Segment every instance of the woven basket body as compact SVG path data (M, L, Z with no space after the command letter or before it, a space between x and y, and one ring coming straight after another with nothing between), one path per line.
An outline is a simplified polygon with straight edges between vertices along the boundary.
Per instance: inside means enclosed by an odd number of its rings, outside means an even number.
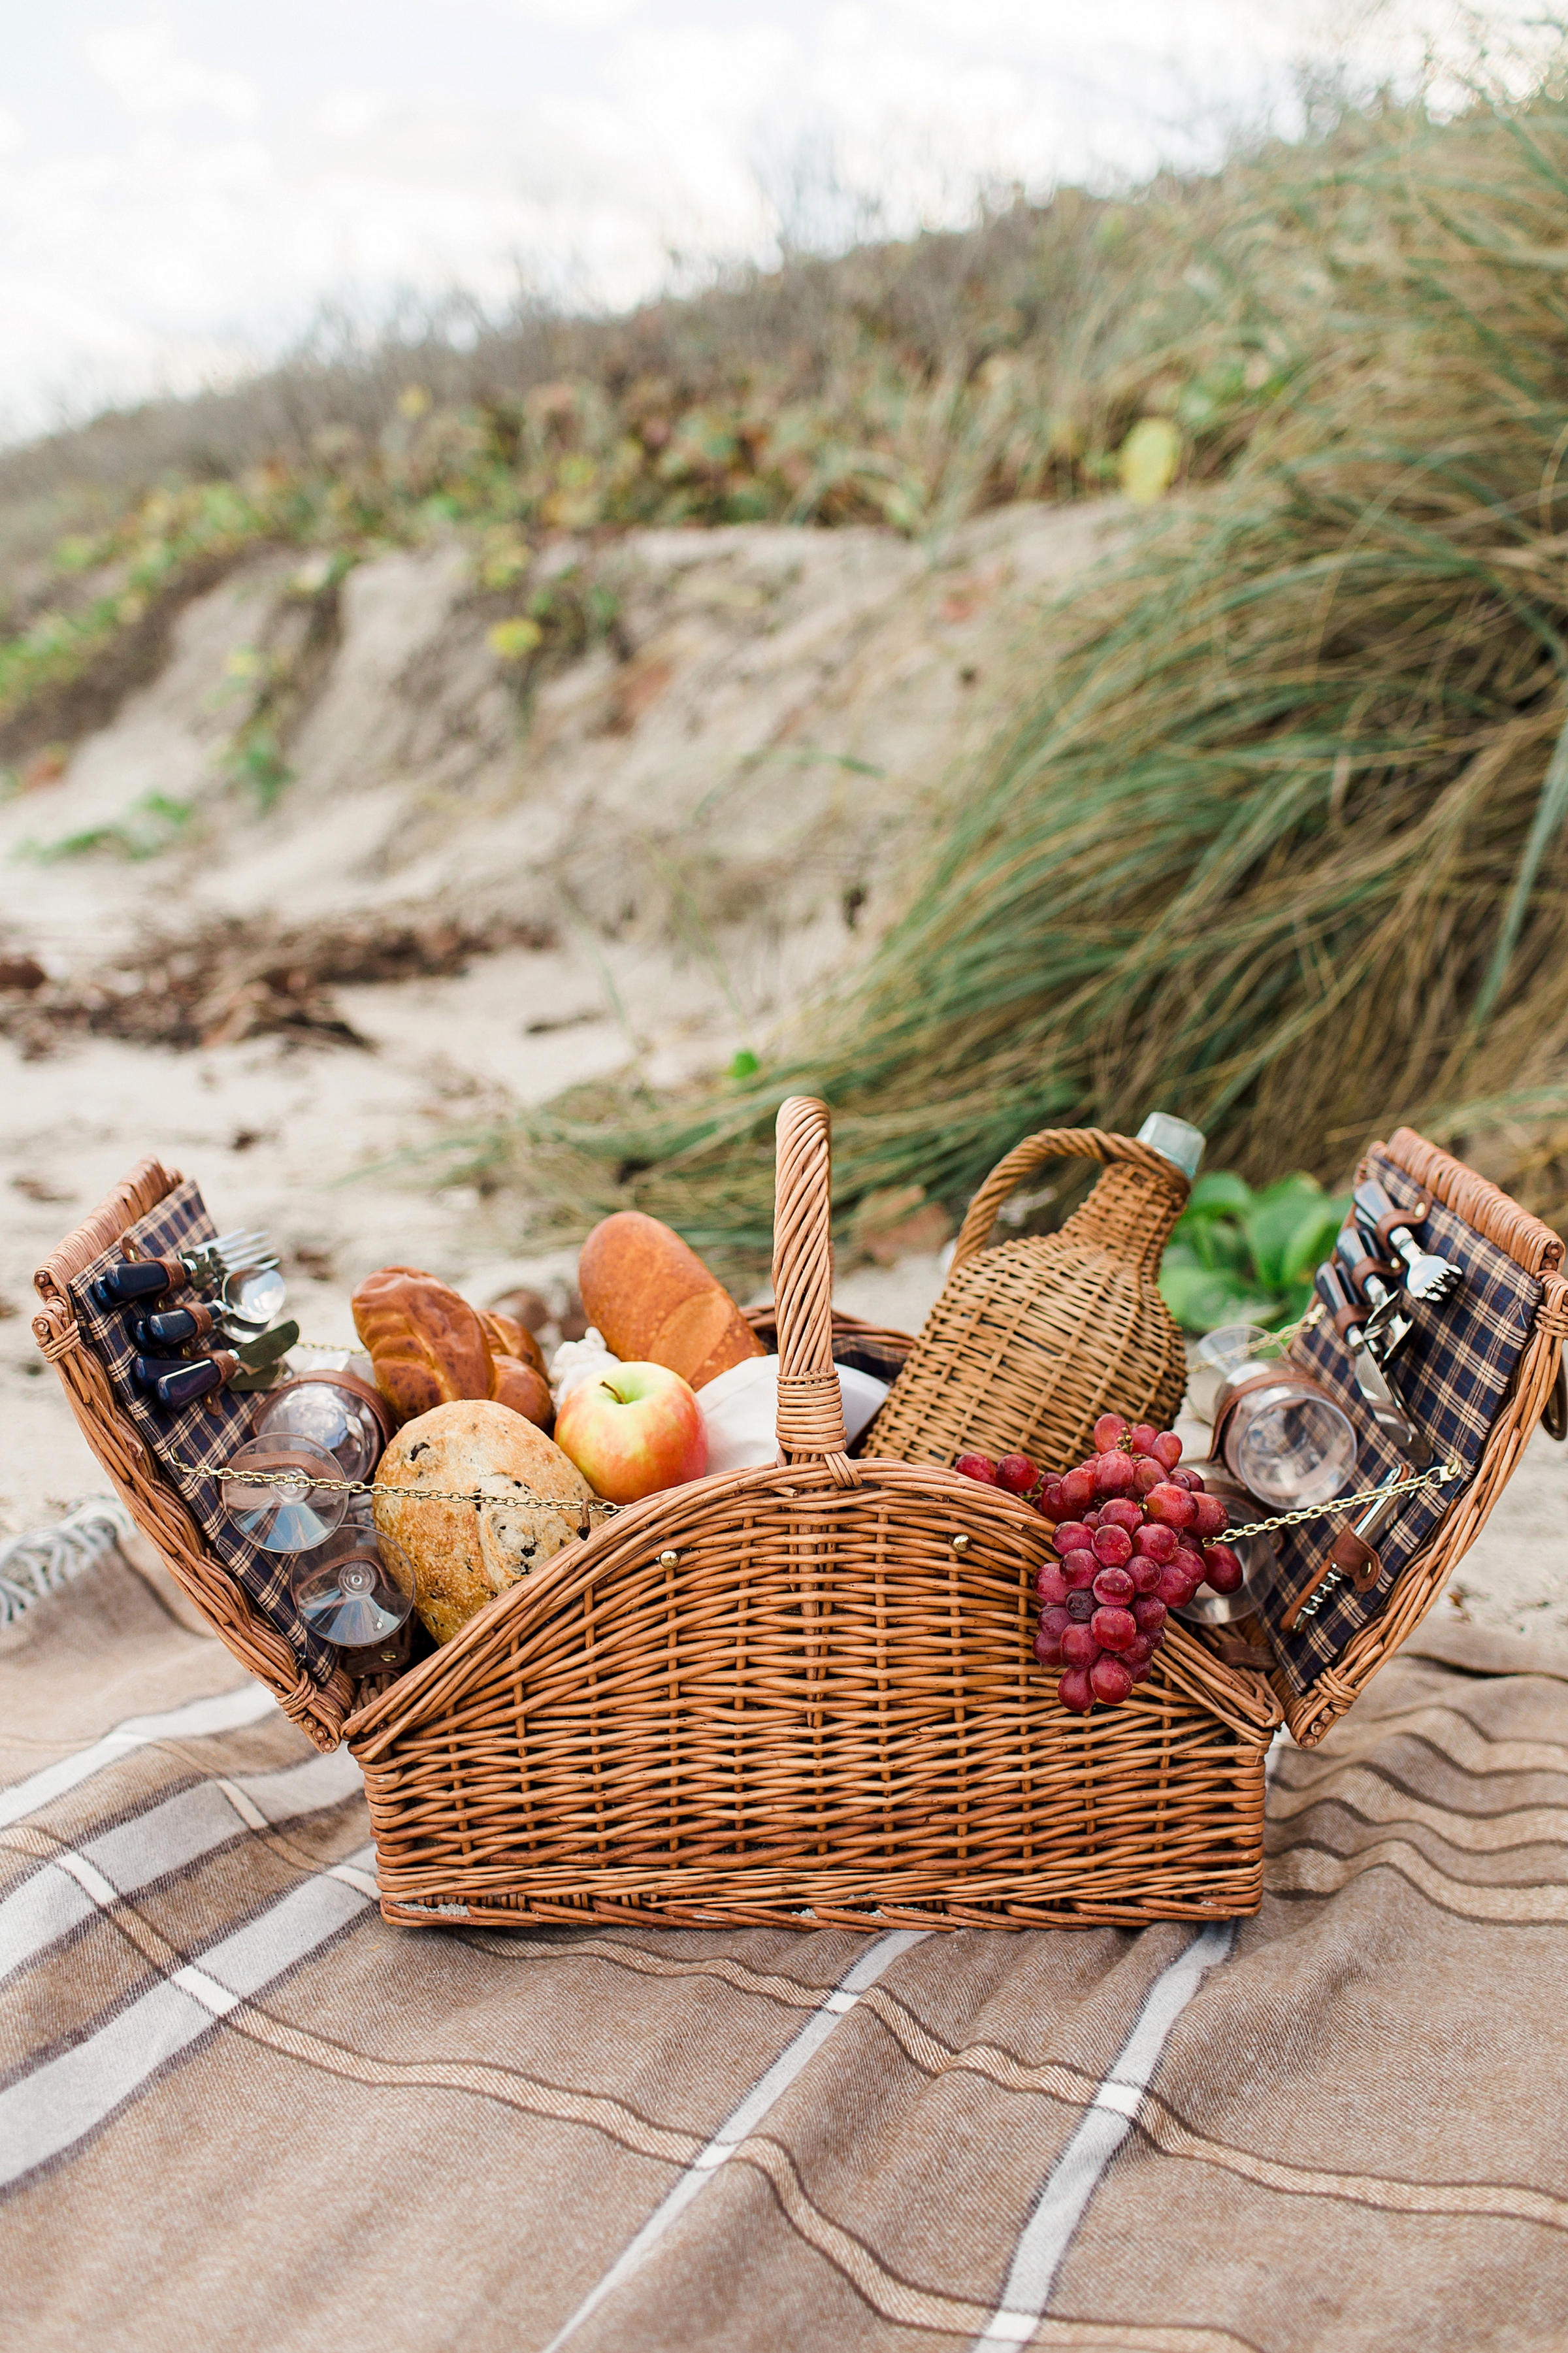
M35 1337L61 1377L82 1430L142 1528L226 1644L323 1749L346 1732L365 1770L386 1916L405 1922L627 1919L810 1925L1069 1925L1246 1913L1261 1894L1263 1756L1285 1702L1298 1739L1318 1740L1433 1602L1507 1481L1553 1386L1568 1318L1558 1239L1464 1166L1403 1130L1387 1148L1415 1178L1542 1277L1542 1303L1511 1394L1474 1480L1397 1581L1386 1609L1302 1701L1173 1626L1151 1679L1119 1710L1068 1716L1031 1658L1033 1574L1044 1556L1044 1524L1015 1499L922 1463L846 1460L832 1349L896 1359L900 1337L830 1316L826 1114L800 1103L782 1113L776 1264L782 1462L649 1498L496 1599L448 1644L389 1686L312 1682L222 1566L118 1405L107 1375L79 1332L67 1286L180 1180L146 1162L39 1269Z
M1182 1630L1173 1631L1152 1679L1121 1710L1072 1717L1033 1658L1034 1573L1048 1556L1044 1522L1018 1500L937 1467L847 1459L832 1343L826 1113L800 1099L781 1112L774 1276L780 1365L779 1466L702 1481L649 1499L511 1589L350 1722L349 1737L365 1772L386 1915L414 1921L662 1916L683 1921L1017 1926L1219 1916L1255 1909L1261 1893L1262 1761L1280 1709L1259 1678L1232 1672Z
M877 1453L903 1461L949 1462L969 1446L997 1455L1017 1449L1051 1471L1062 1471L1086 1456L1095 1419L1107 1409L1166 1428L1179 1409L1186 1378L1183 1338L1158 1290L1158 1274L1164 1243L1189 1195L1186 1181L1167 1160L1135 1140L1091 1131L1047 1131L1023 1142L998 1165L973 1201L960 1234L948 1279L874 1428ZM1101 1161L1106 1169L1087 1200L1058 1233L986 1245L999 1208L1014 1189L1042 1165L1068 1155Z

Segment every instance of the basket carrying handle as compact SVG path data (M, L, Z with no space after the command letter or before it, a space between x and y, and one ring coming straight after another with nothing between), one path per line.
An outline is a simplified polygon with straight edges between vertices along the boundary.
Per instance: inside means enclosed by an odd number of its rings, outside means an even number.
M790 1097L781 1105L776 1121L776 1180L773 1271L779 1361L776 1430L781 1454L785 1463L822 1461L840 1488L859 1485L860 1472L847 1458L841 1391L833 1362L830 1118L826 1104L813 1097Z
M1003 1203L1024 1178L1050 1159L1083 1157L1105 1166L1125 1163L1156 1177L1185 1197L1186 1181L1172 1163L1152 1147L1128 1136L1094 1129L1044 1130L1020 1142L994 1167L972 1200L955 1245L951 1270L954 1271L985 1247Z

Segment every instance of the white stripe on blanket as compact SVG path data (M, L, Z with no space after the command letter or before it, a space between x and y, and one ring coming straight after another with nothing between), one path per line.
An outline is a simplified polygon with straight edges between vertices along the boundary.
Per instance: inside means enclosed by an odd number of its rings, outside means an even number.
M26 1878L0 1904L0 1978L30 1963L93 1913L195 1863L239 1834L338 1805L362 1787L359 1767L344 1749L270 1774L209 1780L174 1795L75 1848L62 1851Z
M68 2150L149 2085L161 2070L249 1997L257 1995L363 1915L374 1900L374 1848L366 1846L342 1862L312 1876L134 2001L74 2046L66 2050L0 2092L0 2187L6 2186Z
M1154 1980L1133 2028L1073 2136L1048 2175L1020 2236L1000 2304L971 2353L1001 2353L1001 2348L1027 2343L1034 2337L1072 2239L1109 2164L1125 2140L1175 2021L1197 1991L1206 1971L1227 1958L1233 1945L1233 1924L1226 1922L1209 1925Z
M714 2173L738 2148L806 2066L860 1996L888 1968L930 1932L899 1931L884 1934L853 1963L797 2033L694 2158L604 2276L544 2348L544 2353L554 2353L638 2266L649 2250L713 2178Z
M156 1715L129 1719L89 1746L38 1771L0 1793L0 1830L11 1826L71 1789L136 1748L164 1739L202 1736L237 1728L262 1719L278 1705L269 1690L250 1678L236 1688Z

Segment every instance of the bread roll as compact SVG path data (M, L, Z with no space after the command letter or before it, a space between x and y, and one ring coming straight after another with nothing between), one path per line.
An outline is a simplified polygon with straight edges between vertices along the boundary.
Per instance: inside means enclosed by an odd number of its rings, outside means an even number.
M547 1369L542 1348L532 1332L516 1319L493 1308L481 1312L480 1320L490 1344L492 1356L503 1354L531 1366L542 1378Z
M741 1361L767 1353L731 1297L693 1250L670 1228L643 1212L625 1211L605 1219L588 1237L580 1254L579 1287L587 1321L601 1333L612 1353L622 1360L656 1362L679 1374L695 1390Z
M401 1492L375 1494L374 1510L378 1536L402 1555L412 1574L416 1611L438 1644L447 1641L488 1601L550 1558L578 1534L582 1508L593 1493L569 1459L532 1424L501 1404L484 1399L446 1403L405 1423L380 1460L375 1483ZM421 1489L492 1497L480 1505L425 1500Z
M537 1342L510 1318L482 1314L448 1286L419 1269L394 1265L369 1275L353 1294L355 1328L371 1356L377 1385L401 1422L462 1398L498 1400L544 1430L552 1423L553 1408Z

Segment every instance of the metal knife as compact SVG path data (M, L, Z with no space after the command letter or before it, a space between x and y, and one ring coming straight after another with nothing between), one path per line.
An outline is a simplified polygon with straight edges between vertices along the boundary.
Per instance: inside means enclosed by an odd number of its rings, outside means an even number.
M234 1350L222 1350L191 1358L163 1358L138 1354L132 1360L132 1374L140 1385L153 1391L161 1404L174 1409L192 1403L227 1385L240 1391L270 1386L278 1377L282 1359L300 1338L298 1323L291 1321Z
M1336 1240L1336 1255L1349 1287L1367 1302L1370 1311L1365 1325L1366 1342L1381 1363L1398 1348L1413 1328L1410 1317L1404 1311L1401 1293L1384 1281L1379 1261L1368 1256L1360 1229L1352 1222L1344 1226Z
M89 1286L95 1302L105 1308L159 1296L168 1290L188 1283L216 1289L234 1270L278 1266L277 1254L269 1252L266 1232L236 1229L231 1233L193 1247L168 1259L126 1260L110 1268Z
M1337 1263L1331 1261L1318 1269L1315 1288L1329 1310L1349 1352L1357 1384L1380 1430L1416 1468L1424 1467L1431 1459L1430 1444L1409 1420L1367 1344L1361 1303L1352 1299Z

